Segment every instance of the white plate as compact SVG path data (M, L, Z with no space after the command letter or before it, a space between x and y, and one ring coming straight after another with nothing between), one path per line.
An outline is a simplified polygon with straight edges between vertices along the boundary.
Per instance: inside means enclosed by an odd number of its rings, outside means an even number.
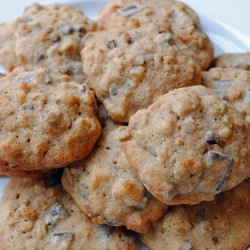
M202 29L207 33L214 44L216 55L227 52L243 52L250 51L250 35L249 28L246 24L250 24L250 16L246 10L250 10L250 1L242 0L238 0L233 2L228 0L219 0L219 4L217 0L202 1L192 0L183 0L196 10L200 16ZM18 15L26 5L30 4L32 1L28 0L22 1L10 0L0 4L0 21L6 21L8 17L14 18L13 14ZM93 19L95 19L101 7L105 5L108 1L89 1L69 2L62 0L57 2L74 6L83 10L86 15ZM5 177L0 177L0 196L9 179ZM41 0L40 3L51 3L51 1ZM235 8L239 8L243 11L236 11ZM15 6L12 12L11 6ZM219 8L221 6L227 6L224 8ZM217 4L218 8L213 7ZM241 14L245 12L245 16ZM26 4L22 5L23 1ZM0 71L3 71L0 66ZM239 27L237 29L233 27ZM235 18L230 18L232 16ZM226 12L226 15L223 13Z

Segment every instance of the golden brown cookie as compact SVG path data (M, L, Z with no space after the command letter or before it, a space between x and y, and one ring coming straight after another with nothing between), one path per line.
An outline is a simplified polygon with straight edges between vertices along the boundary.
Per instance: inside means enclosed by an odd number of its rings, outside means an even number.
M28 64L40 67L48 67L54 70L58 70L62 73L72 76L76 82L80 83L84 81L84 76L82 72L82 64L80 54L82 46L82 40L86 33L96 29L96 24L86 17L84 16L82 12L72 7L66 6L61 6L57 4L47 6L43 6L38 4L33 4L25 9L24 13L10 24L0 24L0 63L8 69L11 70L15 67Z
M223 54L214 59L213 65L214 67L229 68L235 68L247 70L250 70L250 53L231 53L227 54Z
M41 181L35 181L24 179L13 179L7 186L4 192L0 205L0 245L2 250L23 249L44 249L53 250L57 249L64 250L72 249L76 250L85 249L104 249L121 250L126 249L131 250L135 249L134 239L121 230L95 224L79 210L72 200L61 187L57 180Z
M222 98L232 104L244 117L246 121L250 124L250 71L240 69L226 68L213 68L208 71L202 73L202 81L205 86L216 90L220 96Z
M248 180L232 190L218 195L214 201L206 202L193 206L182 206L172 207L166 215L161 221L155 223L150 232L141 236L143 242L152 250L180 250L203 249L224 250L249 249L250 245L250 216L249 212L250 208L250 181Z
M132 140L127 143L125 152L129 161L138 173L143 183L149 191L156 197L163 202L174 205L183 204L194 204L204 201L213 200L215 195L221 192L229 190L236 186L250 176L249 153L249 128L243 117L235 110L231 104L219 98L215 92L203 86L194 86L185 88L176 89L161 97L147 109L140 110L135 115L131 117L129 124Z
M125 226L129 229L142 233L147 232L150 228L152 222L157 220L163 216L167 210L167 206L156 199L148 192L133 169L132 169L127 160L123 151L125 141L129 139L128 127L116 125L110 121L106 121L106 127L102 130L102 135L98 142L96 147L91 155L84 160L71 165L65 169L62 182L65 189L78 205L84 213L91 217L92 220L100 224L107 224L113 226Z
M128 122L130 116L134 114L139 109L148 107L151 104L160 96L175 88L193 85L200 84L200 67L193 52L177 37L171 31L171 27L166 23L161 23L157 22L144 25L138 28L134 28L129 30L125 28L115 28L111 30L92 33L88 34L85 39L85 45L82 51L83 69L88 85L93 88L98 99L102 102L112 119L117 122L122 123Z
M206 34L201 31L199 26L200 24L199 18L195 12L189 7L183 3L171 0L120 0L109 4L104 8L100 14L99 19L100 26L105 29L109 29L113 27L120 27L125 26L128 30L131 26L152 23L159 21L164 21L171 25L172 30L178 38L182 40L186 45L190 47L198 58L202 68L204 70L208 68L213 58L214 51L213 46Z
M1 111L0 120L0 166L13 170L45 170L62 167L74 161L84 158L92 149L100 133L101 129L99 122L95 115L96 109L96 105L93 92L85 85L80 85L72 81L69 76L63 75L44 68L27 71L27 68L16 68L18 69L0 80L0 107Z

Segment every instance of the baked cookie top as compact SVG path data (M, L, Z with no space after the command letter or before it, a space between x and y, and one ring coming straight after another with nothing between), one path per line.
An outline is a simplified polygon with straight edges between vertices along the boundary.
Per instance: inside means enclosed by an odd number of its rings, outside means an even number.
M250 70L250 52L248 53L235 53L223 54L214 59L213 65L214 67L229 68L235 68L247 70Z
M0 80L0 107L1 111L0 118L0 166L12 169L23 170L43 170L61 167L66 165L76 160L83 159L92 149L100 133L101 129L99 122L95 115L96 109L96 105L93 92L85 85L80 85L72 81L69 76L63 75L44 68L36 69L31 71L27 68L17 68L16 70Z
M200 204L193 206L189 206L185 205L181 206L171 207L165 217L158 222L154 223L154 226L150 232L141 236L143 242L152 250L165 249L177 250L182 249L188 250L193 249L212 249L216 250L223 249L233 250L238 249L249 249L250 243L250 216L249 212L250 208L250 180L242 183L234 189L216 196L215 200L210 202L203 202Z
M99 18L99 24L104 29L109 29L113 27L118 27L125 26L128 28L134 25L139 24L153 23L157 21L164 21L170 24L173 32L187 45L191 48L198 58L203 71L208 68L213 58L214 52L213 46L206 34L201 31L199 25L200 23L199 18L195 12L189 7L183 3L171 0L137 0L139 1L131 0L121 0L108 4L101 12Z
M107 224L113 226L125 226L130 229L143 234L149 230L152 222L157 220L165 214L167 206L154 198L146 189L135 172L131 167L128 162L123 151L124 143L129 137L128 128L117 125L108 120L95 149L91 155L84 160L74 164L64 170L64 174L62 180L63 185L66 190L78 205L84 213L91 217L92 220L100 224Z
M111 30L89 33L85 38L85 45L82 51L83 67L84 74L90 87L94 89L98 99L102 102L112 119L120 123L128 122L130 116L140 109L147 107L151 104L160 96L175 88L186 86L195 85L200 83L200 67L193 52L178 38L171 32L171 27L166 23L150 23L139 27L128 30L125 28L115 28Z
M131 117L129 124L129 128L132 136L132 140L127 142L125 150L127 157L131 164L136 170L147 189L156 197L167 204L177 205L180 204L195 204L207 200L213 200L215 195L219 193L233 188L245 179L249 177L250 173L249 162L249 129L247 124L241 115L234 109L232 105L218 97L214 91L201 86L196 86L184 88L176 89L161 97L147 109L141 110Z
M2 42L0 46L0 63L4 65L7 69L11 70L17 66L30 64L41 67L49 67L50 69L57 70L74 78L74 80L80 83L85 79L82 72L82 64L80 54L83 38L87 32L92 31L96 29L96 24L86 17L84 16L82 12L72 7L66 6L61 6L56 4L47 6L42 6L38 4L33 4L27 8L24 13L10 24L4 24L0 25L0 42Z
M13 179L6 188L0 204L1 213L0 214L0 239L1 249L7 250L10 249L45 249L52 250L56 249L65 250L72 249L76 250L85 249L104 249L104 248L116 250L131 249L135 249L133 238L126 234L122 230L112 229L107 226L102 226L95 224L79 210L72 200L55 180L51 179L44 181L35 181L22 179Z
M250 124L250 71L243 70L239 69L217 68L213 68L208 71L202 73L202 81L205 86L209 88L215 89L223 99L231 103L236 109L240 111L243 116L244 116L246 121Z

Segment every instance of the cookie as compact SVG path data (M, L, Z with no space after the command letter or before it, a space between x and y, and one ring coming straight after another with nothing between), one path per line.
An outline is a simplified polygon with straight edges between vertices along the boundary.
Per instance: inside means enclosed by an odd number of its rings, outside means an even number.
M89 33L85 38L85 45L82 51L83 69L88 85L94 90L97 97L103 104L113 120L120 123L124 123L128 122L130 116L140 109L147 107L152 103L160 96L175 88L193 85L200 84L200 67L193 52L179 39L175 35L171 33L171 27L166 23L151 23L140 27L131 29L129 31L125 28L115 28L111 30Z
M213 250L222 249L232 250L239 249L249 249L250 243L250 216L249 212L250 208L250 181L248 180L230 191L217 195L214 201L206 202L193 206L184 205L182 206L172 207L165 217L160 221L155 223L150 232L141 236L143 242L152 250L165 249L177 250L182 249L215 249Z
M74 161L84 158L92 149L100 133L101 129L99 122L95 114L96 110L96 105L93 92L85 85L80 85L72 81L70 77L42 68L27 72L27 68L17 68L16 70L0 80L0 107L1 111L0 122L0 167L4 167L12 170L25 170L29 171L38 170L44 170L62 167Z
M194 204L204 201L213 200L215 195L223 191L229 190L236 186L250 176L249 155L249 129L247 124L241 115L234 109L232 105L218 97L214 91L202 86L194 86L185 88L176 89L161 97L147 109L138 111L130 120L129 127L132 138L126 145L125 152L128 159L139 175L143 183L149 191L156 197L163 202L170 205L187 204Z
M11 23L7 24L8 23L0 23L0 64L6 68L7 70L11 71L14 69L14 65L21 65L21 63L17 57L16 58L14 47L15 49L15 40L14 35L17 29L20 20L16 20Z
M57 173L57 171L56 170L40 171L39 170L29 171L11 169L3 167L0 167L0 175L8 176L9 177L19 178L23 178L40 179L45 178L49 176L51 176Z
M232 53L228 54L223 54L214 59L213 65L214 67L229 68L235 68L247 70L250 70L250 53Z
M218 94L225 100L231 103L244 117L246 121L250 124L250 71L243 70L239 69L217 68L213 68L208 71L202 73L202 81L205 86L213 89L217 90Z
M129 138L128 129L129 128L117 125L108 120L94 151L87 159L74 164L65 169L62 180L63 185L66 190L78 205L84 213L91 217L94 222L101 224L107 224L111 226L125 226L130 229L143 234L149 230L152 222L157 220L163 216L167 210L167 206L154 198L146 189L135 172L131 167L128 162L123 151L124 143Z
M30 64L40 67L49 67L54 70L58 70L62 73L73 77L76 82L80 83L84 81L84 76L82 72L82 64L80 54L83 38L87 32L92 31L96 29L96 24L86 17L84 16L82 12L72 7L66 6L61 6L56 4L48 6L42 6L38 4L33 4L27 8L24 13L10 24L2 24L0 27L0 42L2 42L0 46L0 63L8 69L11 70L17 66Z
M13 179L8 185L5 190L0 205L1 212L0 217L0 239L1 249L5 250L12 249L66 249L115 249L135 249L133 238L125 233L121 230L111 228L107 226L102 226L95 224L79 210L72 200L61 187L56 180L44 181L35 181L24 179Z
M113 27L118 27L125 26L128 28L136 24L145 24L160 21L165 21L169 23L173 31L185 44L191 48L198 58L202 68L204 70L208 68L213 58L214 52L213 46L207 35L201 31L199 26L200 24L199 18L195 12L189 7L183 3L170 0L137 0L139 1L131 0L120 0L106 6L100 14L99 19L100 26L104 29L109 29Z

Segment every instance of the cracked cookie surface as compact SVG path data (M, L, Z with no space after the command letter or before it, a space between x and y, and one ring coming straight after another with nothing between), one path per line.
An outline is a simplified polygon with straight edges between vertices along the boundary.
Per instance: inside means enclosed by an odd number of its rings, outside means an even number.
M232 105L218 97L214 91L202 86L195 86L174 90L161 97L147 109L138 111L130 120L129 127L132 138L126 145L125 152L130 163L136 170L147 189L156 197L167 204L177 205L178 204L195 204L205 200L213 200L215 195L223 191L229 190L236 186L250 175L249 160L249 128L243 117L234 109Z
M100 224L108 224L112 226L125 226L129 229L141 233L147 232L150 228L152 222L157 220L163 216L167 210L167 206L156 199L148 192L133 169L132 169L125 156L123 149L125 142L129 137L128 128L124 126L120 126L106 120L106 125L98 142L93 152L84 160L74 164L64 170L64 174L62 180L63 186L85 214L91 217L92 220Z
M101 129L99 122L96 116L96 105L93 92L85 85L80 85L72 81L70 77L65 75L59 74L45 68L37 69L31 71L27 68L18 68L8 75L0 79L0 106L1 110L0 121L0 166L13 170L45 170L62 167L76 160L83 159L92 149L100 133Z
M133 238L121 230L95 224L86 216L78 208L62 188L58 179L52 179L41 181L33 181L25 179L14 179L6 186L0 205L1 210L0 219L0 239L1 249L5 250L18 249L46 249L50 250L58 249L62 250L98 249L102 250L105 247L113 250L122 249L134 250L135 247Z

